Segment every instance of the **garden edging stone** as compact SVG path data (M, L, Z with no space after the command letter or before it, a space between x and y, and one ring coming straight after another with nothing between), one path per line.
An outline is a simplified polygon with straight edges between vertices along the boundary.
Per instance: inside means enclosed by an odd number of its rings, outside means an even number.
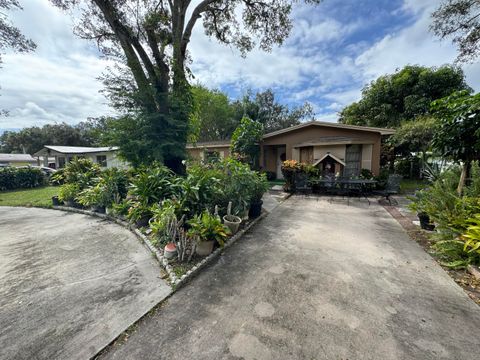
M158 262L168 275L170 284L172 288L172 292L174 292L195 276L200 270L219 256L224 250L228 248L237 241L258 222L267 216L270 213L264 210L261 215L247 224L244 228L240 230L226 242L223 248L218 248L209 255L196 264L182 276L178 278L169 262L142 232L134 225L120 219L105 214L92 211L64 206L53 206L52 209L57 210L78 213L103 219L109 221L111 221L129 230L137 236L143 243L154 255Z

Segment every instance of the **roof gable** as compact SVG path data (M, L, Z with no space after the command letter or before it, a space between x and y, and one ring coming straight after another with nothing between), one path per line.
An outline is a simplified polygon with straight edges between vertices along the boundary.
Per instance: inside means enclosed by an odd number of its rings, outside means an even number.
M283 134L300 129L309 127L313 126L335 128L341 129L361 131L379 133L382 135L390 135L395 133L395 130L391 129L372 127L361 126L327 122L315 121L311 121L287 128L265 134L262 138L268 138Z

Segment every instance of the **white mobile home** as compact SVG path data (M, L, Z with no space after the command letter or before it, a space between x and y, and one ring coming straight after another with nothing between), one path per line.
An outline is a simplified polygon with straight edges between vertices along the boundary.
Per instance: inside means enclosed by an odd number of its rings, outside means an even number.
M53 167L56 169L63 168L69 161L75 157L84 158L88 158L102 167L107 168L114 167L125 168L129 165L118 157L118 147L86 147L64 146L59 146L45 145L44 148L34 154L33 157L41 157L44 159L49 159L54 158L54 163L52 163L48 160L43 165Z

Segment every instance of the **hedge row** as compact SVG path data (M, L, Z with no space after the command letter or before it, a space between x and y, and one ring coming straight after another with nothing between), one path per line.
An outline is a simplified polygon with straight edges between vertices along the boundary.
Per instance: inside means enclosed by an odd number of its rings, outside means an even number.
M46 184L46 178L43 172L39 169L27 167L24 168L6 167L4 168L0 168L0 191L17 189L22 188L32 188L40 186Z

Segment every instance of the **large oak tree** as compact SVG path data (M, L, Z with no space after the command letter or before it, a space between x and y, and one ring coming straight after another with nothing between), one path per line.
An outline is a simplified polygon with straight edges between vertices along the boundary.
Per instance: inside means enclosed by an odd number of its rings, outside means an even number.
M213 37L223 44L235 47L245 54L257 45L262 49L267 51L277 44L281 44L288 35L292 27L290 16L293 4L301 0L204 0L200 1L182 0L49 0L55 5L63 9L79 8L82 14L76 25L76 33L83 38L95 40L103 53L124 63L129 71L123 79L133 78L134 85L115 77L107 79L114 96L118 100L122 93L131 95L132 89L136 96L128 101L144 113L151 124L146 127L150 133L159 135L149 144L166 143L171 145L162 148L159 152L166 164L175 170L179 168L186 142L188 118L191 110L191 99L188 82L188 48L194 27L201 21L207 36ZM302 0L306 3L317 4L322 0ZM161 134L169 134L167 138Z

